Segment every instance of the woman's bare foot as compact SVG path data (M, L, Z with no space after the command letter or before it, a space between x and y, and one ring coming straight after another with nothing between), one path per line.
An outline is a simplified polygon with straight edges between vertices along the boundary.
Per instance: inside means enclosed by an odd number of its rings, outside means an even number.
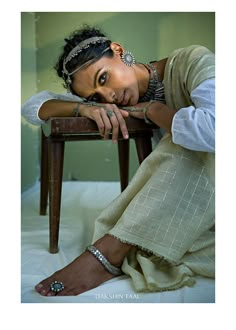
M80 294L96 287L115 276L109 273L99 261L89 252L85 251L82 255L77 258L71 263L64 268L56 272L52 275L35 286L37 292L44 296L53 296L57 295L61 296L76 295ZM120 267L126 255L131 248L131 246L121 242L115 238L109 235L106 235L94 244L109 261L113 266ZM64 286L64 290L56 294L50 290L50 284L55 281L62 282Z

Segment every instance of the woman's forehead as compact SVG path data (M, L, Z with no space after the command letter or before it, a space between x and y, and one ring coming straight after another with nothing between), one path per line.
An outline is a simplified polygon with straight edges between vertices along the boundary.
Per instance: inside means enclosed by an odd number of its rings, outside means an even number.
M113 58L103 57L102 58L93 63L82 69L77 72L82 74L80 75L87 75L88 73L91 74L96 74L97 71L102 69L109 65L110 66L112 64Z

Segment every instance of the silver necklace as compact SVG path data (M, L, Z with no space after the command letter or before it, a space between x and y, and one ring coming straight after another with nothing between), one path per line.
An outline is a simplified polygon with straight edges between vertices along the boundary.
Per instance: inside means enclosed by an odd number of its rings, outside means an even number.
M151 100L155 100L160 102L165 103L164 86L164 85L159 79L157 71L155 67L150 63L144 65L147 69L149 72L149 82L147 90L143 96L139 98L139 102L146 102Z

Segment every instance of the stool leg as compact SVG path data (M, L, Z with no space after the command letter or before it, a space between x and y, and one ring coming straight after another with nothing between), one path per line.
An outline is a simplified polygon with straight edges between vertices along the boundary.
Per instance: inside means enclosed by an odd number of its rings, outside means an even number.
M129 180L129 140L118 140L118 151L119 161L120 175L121 191L122 191L127 187Z
M135 138L136 149L137 151L139 161L140 165L144 159L152 152L152 146L151 135L143 135L145 136L140 136Z
M63 166L64 156L64 147L65 141L57 141L49 140L48 150L49 164L49 214L50 236L50 248L49 246L50 253L57 253L58 251L59 228L60 218L61 197L62 181Z
M40 189L40 215L46 215L48 196L48 142L42 130L41 131L41 162Z

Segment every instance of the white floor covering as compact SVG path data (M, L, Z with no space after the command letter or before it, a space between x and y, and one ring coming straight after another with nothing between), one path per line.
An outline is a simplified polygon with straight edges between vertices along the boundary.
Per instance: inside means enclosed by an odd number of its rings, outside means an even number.
M21 217L22 221L21 230L22 234L21 245L21 302L24 303L215 303L215 280L198 277L195 286L191 288L185 287L178 290L156 293L136 293L133 288L130 278L125 275L111 280L92 290L77 296L61 297L44 297L35 292L34 287L39 281L49 276L57 270L62 268L83 252L87 245L91 243L94 221L104 207L120 193L120 187L118 182L63 182L61 216L59 246L59 253L51 255L48 251L49 238L48 221L48 215L44 216L39 216L39 183L30 189L22 194L21 208L22 212Z

